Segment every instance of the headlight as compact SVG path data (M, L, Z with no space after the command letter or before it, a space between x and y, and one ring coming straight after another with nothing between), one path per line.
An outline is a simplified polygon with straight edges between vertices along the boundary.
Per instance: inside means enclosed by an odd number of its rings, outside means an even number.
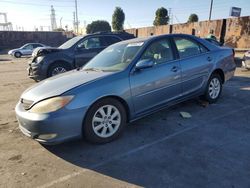
M60 109L61 108L68 104L73 98L73 96L61 96L59 97L55 97L41 101L34 105L29 111L33 113L46 113L53 112Z
M44 56L38 56L36 59L36 63L40 63L44 58Z

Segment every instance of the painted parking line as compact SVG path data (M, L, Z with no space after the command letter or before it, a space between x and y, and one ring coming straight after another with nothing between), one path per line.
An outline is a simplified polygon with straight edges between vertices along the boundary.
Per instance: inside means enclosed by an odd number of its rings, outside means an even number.
M150 143L146 144L143 145L133 149L121 154L116 155L113 157L107 160L105 160L92 166L87 169L83 169L77 172L63 176L57 179L43 185L36 187L39 188L46 188L51 187L57 184L68 180L77 176L81 175L90 170L94 170L97 168L107 164L117 159L119 159L123 157L131 155L135 153L144 149L163 142L174 137L191 130L197 127L199 127L210 122L212 122L226 117L236 113L240 111L245 110L250 108L250 105L247 105L243 107L232 111L223 115L217 116L202 124L196 125L189 127L170 135L164 137L160 139L154 141Z

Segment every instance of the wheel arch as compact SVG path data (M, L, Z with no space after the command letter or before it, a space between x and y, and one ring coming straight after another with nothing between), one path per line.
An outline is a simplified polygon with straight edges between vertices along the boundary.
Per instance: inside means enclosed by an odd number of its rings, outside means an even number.
M110 99L114 99L120 102L123 106L126 112L126 116L127 122L128 124L130 117L130 111L129 106L126 101L122 98L118 96L112 95L108 95L110 96L106 96L99 98L89 106L86 112L82 122L82 129L83 131L83 127L87 116L86 116L93 105L94 105L100 101L108 98Z
M67 66L70 70L74 68L73 67L71 63L65 60L56 60L52 62L48 65L46 73L47 77L48 76L50 68L56 64L63 64Z
M218 68L214 70L210 76L214 74L218 74L221 78L222 80L222 84L224 84L225 80L225 76L223 70L219 68Z

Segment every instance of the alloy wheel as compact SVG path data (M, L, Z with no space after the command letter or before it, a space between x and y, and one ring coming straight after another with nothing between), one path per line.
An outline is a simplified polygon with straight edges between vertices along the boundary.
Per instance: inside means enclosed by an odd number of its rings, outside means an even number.
M102 138L105 138L110 137L115 134L117 130L118 130L121 123L121 115L119 111L115 106L111 105L106 105L101 107L95 112L95 113L92 120L92 127L96 135Z
M220 82L218 78L214 77L215 78L211 79L211 82L210 80L208 91L209 89L209 95L212 99L216 99L219 95L220 94L221 86Z
M54 68L51 75L54 76L58 74L59 74L63 73L67 71L64 67L57 67L55 68Z

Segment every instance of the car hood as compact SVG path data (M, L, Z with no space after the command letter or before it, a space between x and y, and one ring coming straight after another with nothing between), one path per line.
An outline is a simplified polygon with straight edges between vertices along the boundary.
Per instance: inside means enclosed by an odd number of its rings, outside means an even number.
M18 50L20 50L18 47L17 49L13 49L8 52L8 53L12 53Z
M64 49L60 49L55 47L39 47L35 49L32 54L33 57L43 56L43 55L56 52L61 51Z
M55 96L61 95L67 91L72 89L76 87L96 80L104 77L108 75L113 74L112 72L99 72L91 71L77 70L73 70L50 78L40 82L36 84L29 88L22 94L21 99L32 101L35 103L41 100Z

